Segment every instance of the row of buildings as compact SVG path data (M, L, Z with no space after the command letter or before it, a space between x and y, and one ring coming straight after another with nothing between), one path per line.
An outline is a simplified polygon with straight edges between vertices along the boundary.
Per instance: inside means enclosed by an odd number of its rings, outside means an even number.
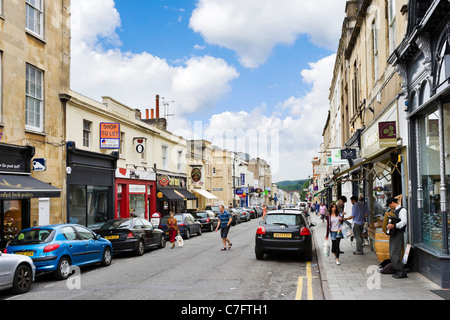
M329 95L329 114L323 130L323 141L319 155L312 160L314 178L310 193L319 201L329 203L341 196L362 195L371 210L370 223L382 213L387 197L399 196L409 215L406 243L411 244L414 249L415 269L444 288L450 288L449 219L448 214L450 202L449 176L450 172L449 144L450 138L450 2L446 0L346 0L346 16L343 23Z
M70 90L71 35L70 22L70 0L50 1L23 0L18 2L0 1L0 250L21 229L32 226L68 222L91 226L113 218L138 216L150 219L155 212L165 215L170 211L180 212L186 209L203 209L209 205L248 205L274 202L276 198L272 183L270 167L264 159L251 159L248 155L221 149L204 140L188 140L167 131L167 121L159 116L159 96L155 102L155 109L142 112L106 96L99 102Z

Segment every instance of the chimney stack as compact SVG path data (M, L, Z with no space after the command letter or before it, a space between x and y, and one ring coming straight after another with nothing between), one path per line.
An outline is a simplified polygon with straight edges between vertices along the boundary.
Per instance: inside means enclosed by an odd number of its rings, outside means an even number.
M146 109L146 119L149 119L149 109Z
M156 95L156 118L159 119L160 117L160 107L159 102L160 96L158 95Z
M154 119L154 109L151 109L151 119Z

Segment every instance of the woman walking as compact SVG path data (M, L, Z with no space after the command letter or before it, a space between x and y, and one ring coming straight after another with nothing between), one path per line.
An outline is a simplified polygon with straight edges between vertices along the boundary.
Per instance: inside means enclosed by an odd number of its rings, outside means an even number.
M327 227L326 240L328 240L329 235L331 235L332 245L331 252L334 253L337 266L340 265L339 258L341 252L340 249L340 241L342 237L342 233L340 231L340 225L343 221L343 216L339 213L337 205L333 201L329 208L329 213L326 217L327 223Z
M325 215L326 217L327 211L326 206L322 203L321 203L319 208L320 216L321 219L324 224Z
M172 250L175 246L176 239L175 241L175 239L178 233L178 228L177 221L174 217L174 213L172 212L170 212L168 222L167 220L167 225L169 229L169 235L170 241L172 244L171 248Z

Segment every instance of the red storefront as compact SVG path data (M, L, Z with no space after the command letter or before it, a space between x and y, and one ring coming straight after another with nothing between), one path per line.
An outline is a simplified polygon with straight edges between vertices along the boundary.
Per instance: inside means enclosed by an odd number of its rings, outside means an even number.
M152 172L134 170L122 168L118 168L116 171L116 177L115 181L116 187L116 196L115 198L117 211L115 217L118 218L141 217L150 220L152 214L156 212L156 174Z

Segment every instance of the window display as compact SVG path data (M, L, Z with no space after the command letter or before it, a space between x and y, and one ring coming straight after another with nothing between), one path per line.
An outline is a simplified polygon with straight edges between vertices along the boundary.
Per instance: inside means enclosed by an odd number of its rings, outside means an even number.
M3 214L4 212L3 221L3 237L2 242L6 243L12 240L22 228L22 210L21 201L17 200L10 201L2 201L3 205Z
M130 216L135 217L145 218L145 195L143 194L130 194L130 200L129 204L130 208Z

